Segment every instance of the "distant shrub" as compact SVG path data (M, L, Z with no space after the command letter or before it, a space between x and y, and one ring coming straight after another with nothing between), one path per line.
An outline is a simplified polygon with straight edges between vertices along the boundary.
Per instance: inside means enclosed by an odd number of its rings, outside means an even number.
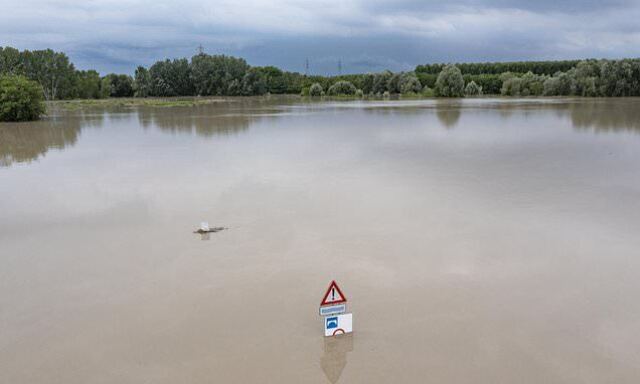
M510 72L504 72L499 75L500 80L503 82L507 81L507 80L512 78L517 77L517 74Z
M134 95L134 86L133 79L127 75L110 74L105 76L103 80L107 78L110 86L110 94L107 96L114 97L130 97Z
M503 81L501 91L501 95L506 96L520 96L522 81L519 77L510 77Z
M355 96L359 98L363 98L364 96L364 94L362 90L361 89L357 89L355 95Z
M464 80L461 71L454 65L448 64L450 65L445 66L438 76L435 86L435 91L437 96L448 97L462 97L464 94Z
M45 113L43 90L39 83L29 80L25 76L8 75L6 76L0 76L0 121L26 121L37 120L41 115Z
M112 85L111 80L107 77L103 77L100 84L99 97L100 98L109 98L112 92Z
M521 87L521 92L522 96L538 96L542 95L544 88L544 82L548 75L538 75L533 73L530 71L521 77L522 82Z
M401 79L399 84L400 88L400 92L403 94L418 93L422 90L422 86L419 80L416 76L414 72L404 74Z
M416 75L420 82L423 87L428 87L432 88L435 87L436 80L438 75L436 74L425 73L417 72Z
M414 72L399 72L392 75L388 78L386 90L387 90L392 94L401 94L418 93L422 89L422 85L420 81Z
M427 86L424 86L421 92L422 96L427 97L434 97L435 95L435 93L433 89Z
M500 79L500 75L492 74L482 74L478 75L462 74L466 85L472 81L482 88L482 92L484 95L491 94L501 94L502 80Z
M482 95L482 88L473 81L471 81L466 85L465 90L465 95L470 96L478 96Z
M577 93L582 96L593 97L598 96L597 79L596 77L588 77L586 78L580 78L577 83Z
M336 95L355 95L357 89L351 82L345 81L338 81L331 86L328 90L328 94L333 96Z
M389 91L385 91L382 96L384 97L382 98L390 98L390 93Z
M528 71L527 73L519 77L511 73L503 74L504 81L501 88L501 94L504 96L538 96L543 94L544 90L544 84L549 77L545 75L538 75Z
M234 79L230 81L228 85L226 94L232 96L238 96L242 94L242 86L241 81L237 79Z
M546 79L543 84L543 94L547 96L567 96L576 94L577 85L572 72L568 73L562 72L558 72L552 77Z
M318 83L315 83L310 86L308 94L310 95L308 96L322 96L324 93L323 87Z
M389 89L386 87L393 76L393 73L387 70L383 72L374 74L372 81L371 93L372 92L376 94L381 94Z

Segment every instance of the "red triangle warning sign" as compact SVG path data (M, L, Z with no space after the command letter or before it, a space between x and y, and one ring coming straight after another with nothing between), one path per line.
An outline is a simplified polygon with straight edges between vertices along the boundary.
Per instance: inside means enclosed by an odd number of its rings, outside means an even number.
M345 303L347 300L335 281L332 281L324 296L322 301L320 305L322 306L326 305L330 305L342 303Z

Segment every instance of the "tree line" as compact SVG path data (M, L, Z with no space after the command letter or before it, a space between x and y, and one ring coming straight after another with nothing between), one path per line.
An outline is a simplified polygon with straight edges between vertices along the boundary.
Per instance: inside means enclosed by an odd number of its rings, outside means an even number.
M437 64L418 65L413 71L399 72L384 71L377 73L330 76L307 75L285 71L272 66L251 66L244 59L223 55L197 54L190 58L183 58L160 60L149 67L139 66L133 76L125 74L108 74L102 77L96 70L77 70L66 54L49 49L29 51L8 47L0 47L0 75L18 75L37 82L42 88L43 97L48 100L80 98L200 96L243 96L273 94L299 94L311 96L338 95L382 97L394 94L453 97L482 95L529 96L640 96L640 59L606 60L579 60L479 63Z
M602 60L589 59L585 60L534 62L492 63L463 63L454 65L460 72L465 84L474 83L481 87L484 94L510 96L566 96L607 97L640 96L640 59ZM423 86L434 87L440 74L446 66L441 64L417 65L415 72Z

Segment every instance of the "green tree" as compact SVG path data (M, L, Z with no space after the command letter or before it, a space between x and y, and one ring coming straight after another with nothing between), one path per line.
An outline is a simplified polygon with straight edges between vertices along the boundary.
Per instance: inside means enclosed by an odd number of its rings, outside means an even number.
M122 74L121 75L115 74L110 74L104 77L109 79L111 85L110 90L111 90L110 97L129 97L133 96L133 80L130 76Z
M504 80L501 89L501 95L506 96L520 96L521 94L522 83L522 79L516 76L512 76L514 77L509 77Z
M422 88L421 95L424 97L434 97L435 95L435 93L433 89L428 87L429 86L425 86Z
M43 91L41 85L34 81L32 81L21 75L2 75L0 78L0 121L24 121L37 120L41 115L45 113L45 106L43 100Z
M95 99L100 98L100 90L101 80L99 75L97 71L93 70L89 70L87 71L77 71L76 74L77 81L76 82L76 86L75 97L82 99Z
M364 74L366 75L362 75L361 88L364 94L367 94L372 93L373 85L375 76L372 74Z
M547 80L548 76L535 74L529 71L525 75L519 76L510 72L500 75L504 80L501 90L501 94L505 96L538 96L543 94L544 90L544 82Z
M374 74L373 79L371 93L377 94L381 94L388 90L387 86L388 86L389 81L393 75L390 71L386 71Z
M619 60L615 61L603 60L600 65L600 91L604 96L616 97L638 95L633 89L637 89L638 78L634 74L634 68L633 61L629 60Z
M418 93L421 91L422 87L421 83L417 77L414 72L402 72L398 84L398 91L403 94Z
M482 88L483 94L501 94L502 80L500 80L500 75L492 74L478 74L480 75L462 74L466 85L467 84L472 81Z
M204 96L211 95L236 95L241 93L242 89L242 81L249 68L245 60L229 56L221 55L210 55L202 53L192 57L191 62L191 77L196 94Z
M515 62L479 63L462 63L456 64L463 74L479 75L480 74L500 74L506 72L510 72L522 74L530 71L535 74L542 75L551 75L559 71L567 71L576 66L579 60L566 60L564 61L537 61ZM419 65L415 68L416 73L437 74L444 68L445 64L429 64L427 65Z
M598 80L600 76L600 66L597 60L584 60L579 62L575 69L576 91L576 95L589 97L598 96Z
M562 72L558 72L552 77L546 79L543 86L544 88L543 94L547 96L566 96L575 95L577 87L574 75L574 70L570 70L568 73Z
M267 91L267 84L264 76L262 72L259 68L254 67L249 69L245 75L243 76L241 84L242 88L242 95L248 96L253 95L264 95Z
M12 47L6 46L8 47L0 47L0 74L11 74L15 75L20 74L24 74L24 65L23 61L22 56L19 50Z
M357 90L355 86L351 82L345 81L338 81L330 87L327 92L328 94L333 96L340 95L355 95Z
M397 94L401 93L401 82L403 74L402 72L396 72L398 73L393 73L388 79L387 81L386 88L390 93Z
M148 97L150 93L151 87L151 80L149 72L146 68L142 66L138 66L135 71L135 75L133 83L133 89L135 97Z
M465 95L468 96L478 96L482 95L482 88L473 81L471 81L466 85L465 90Z
M266 83L268 92L274 94L281 94L286 92L287 86L285 82L285 77L283 71L275 67L271 66L267 66L258 68L261 72L262 76Z
M318 83L313 83L309 89L309 96L315 97L320 96L321 96L324 91L322 86Z
M544 82L548 76L535 74L533 72L529 71L521 77L521 96L539 96L543 94L544 88Z
M242 93L242 86L241 82L237 79L234 79L230 81L228 85L226 94L230 96L240 96Z
M25 74L31 79L38 81L43 88L44 96L47 100L52 100L73 97L73 91L75 88L75 70L73 64L70 63L68 57L63 53L55 52L49 48L48 50L24 51L23 56L25 70Z
M179 59L159 61L152 65L149 70L149 74L151 79L151 95L164 97L173 96L188 96L196 94L191 75L191 66L186 58Z
M112 83L109 77L103 77L101 80L100 85L99 98L109 98L113 91L112 90Z
M464 80L461 71L454 65L449 64L442 69L436 81L435 87L436 95L444 97L462 97L464 94Z

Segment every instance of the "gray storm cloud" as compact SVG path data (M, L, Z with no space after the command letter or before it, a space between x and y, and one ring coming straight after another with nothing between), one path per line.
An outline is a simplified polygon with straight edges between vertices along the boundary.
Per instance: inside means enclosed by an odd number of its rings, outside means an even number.
M168 57L191 56L200 43L210 53L222 53L243 56L253 65L276 65L288 70L303 71L305 59L309 59L312 73L337 73L337 62L341 61L344 72L358 72L412 69L416 64L428 62L519 60L600 57L640 57L640 1L582 1L466 0L450 2L418 1L305 1L295 0L273 1L262 0L240 1L140 1L98 0L86 2L29 0L17 1L0 0L0 45L10 45L22 49L50 48L66 51L79 68L95 68L103 72L132 72L137 64L149 65L156 60Z

